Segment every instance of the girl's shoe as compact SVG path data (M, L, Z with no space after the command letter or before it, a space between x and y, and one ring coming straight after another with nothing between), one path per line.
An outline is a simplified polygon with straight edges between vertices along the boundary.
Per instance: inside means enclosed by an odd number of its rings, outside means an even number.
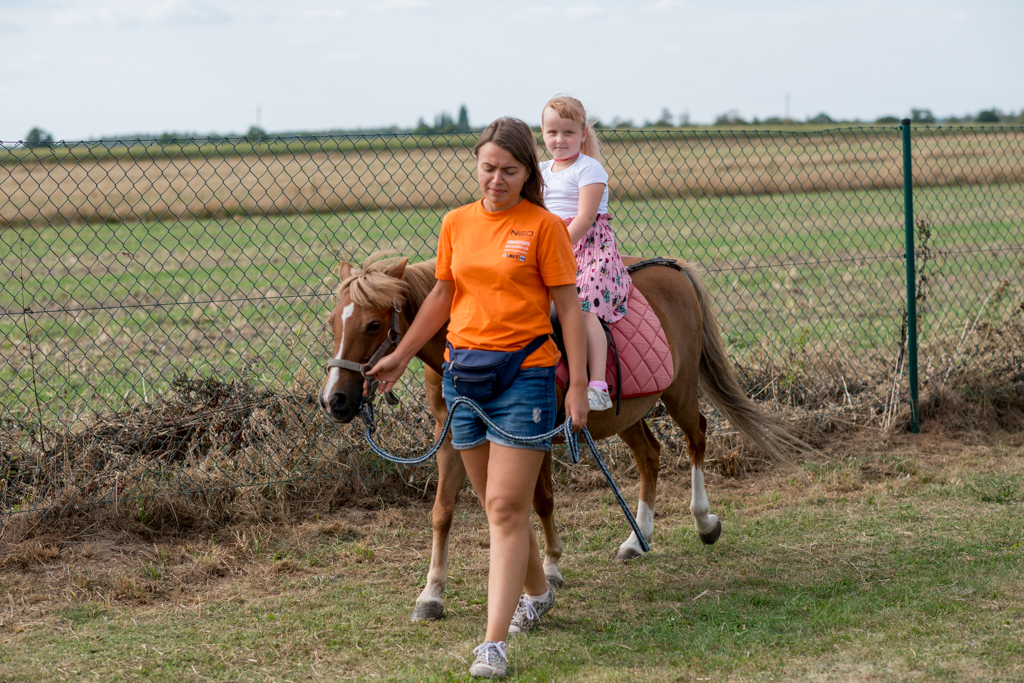
M506 642L486 641L472 651L478 656L469 669L472 678L505 678L507 671L507 649Z
M543 599L537 601L531 600L524 595L520 599L509 628L509 635L528 632L538 625L541 617L549 611L555 604L555 592L549 585L547 596Z
M587 390L589 406L591 411L603 411L614 407L607 390L590 386Z

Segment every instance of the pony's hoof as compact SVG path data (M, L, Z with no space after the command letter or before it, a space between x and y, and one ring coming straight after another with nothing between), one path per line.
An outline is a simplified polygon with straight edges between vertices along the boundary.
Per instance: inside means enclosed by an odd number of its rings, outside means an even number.
M439 620L443 617L444 609L442 602L425 602L416 604L411 620L414 621L435 620Z
M621 548L617 554L615 560L622 562L627 562L642 557L643 553L632 548Z
M551 574L546 574L546 578L549 585L556 589L561 589L564 584L564 579L559 573L555 572Z
M714 529L706 534L699 533L699 537L704 544L709 545L714 544L720 537L722 530L722 526L721 521L718 521Z

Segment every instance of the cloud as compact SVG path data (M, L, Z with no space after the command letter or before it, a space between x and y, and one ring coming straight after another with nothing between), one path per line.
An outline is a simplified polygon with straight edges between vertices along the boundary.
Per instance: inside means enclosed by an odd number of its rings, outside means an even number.
M513 18L517 20L531 20L549 16L555 13L555 9L547 5L530 5L514 13Z
M345 52L333 52L325 53L324 56L325 61L332 62L348 62L357 61L361 59L365 56L365 52L361 51L349 51Z
M303 47L321 45L325 43L325 39L318 37L312 37L308 35L301 35L303 36L283 40L280 44L285 47Z
M649 7L650 10L658 12L668 11L675 8L685 6L685 3L680 0L660 0Z
M521 50L513 48L508 48L504 46L499 47L497 46L488 47L487 54L490 56L496 56L517 57L522 54Z
M794 26L798 24L804 23L804 18L796 15L780 14L772 17L770 21L773 26Z
M513 19L530 21L539 20L555 15L558 11L556 8L549 5L530 5L512 14ZM573 5L565 8L560 12L567 18L574 19L590 17L604 14L605 10L595 5Z
M340 9L321 9L317 10L307 10L300 12L300 18L304 20L313 20L322 19L339 20L343 18L347 15L347 11Z
M91 8L88 10L76 10L74 9L55 12L51 15L51 22L59 26L86 26L100 24L112 24L115 18L114 13L108 6L107 8Z
M564 11L564 14L570 18L584 18L603 14L605 10L594 5L575 5L567 7Z
M162 0L140 7L138 3L116 2L98 2L70 9L56 11L51 14L51 22L59 26L130 26L142 24L151 25L169 24L174 25L204 25L225 23L231 21L232 17L214 5L196 0Z
M148 23L166 23L194 25L226 23L231 20L231 17L216 7L208 3L201 3L194 0L163 0L145 9L142 18Z
M412 9L429 7L429 3L424 0L380 0L369 5L367 9L371 11L386 11L398 9Z

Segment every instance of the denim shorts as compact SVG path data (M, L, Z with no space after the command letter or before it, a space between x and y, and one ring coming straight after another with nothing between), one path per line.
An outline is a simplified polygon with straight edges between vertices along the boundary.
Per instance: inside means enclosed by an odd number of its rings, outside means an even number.
M505 431L518 436L533 437L553 430L557 412L557 401L555 391L555 367L521 368L512 384L500 395L490 401L479 404L489 418ZM479 416L467 405L458 405L452 417L451 432L453 446L457 451L478 447L487 441L509 447L544 451L550 449L550 439L535 445L525 445L508 441L487 427ZM458 396L445 362L443 377L443 395L450 411L453 402Z

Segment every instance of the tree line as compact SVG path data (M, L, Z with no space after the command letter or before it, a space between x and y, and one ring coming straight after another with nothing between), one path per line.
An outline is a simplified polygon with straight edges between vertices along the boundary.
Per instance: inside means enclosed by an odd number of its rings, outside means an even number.
M325 136L411 133L420 134L467 133L472 131L467 108L463 103L455 117L446 110L436 114L431 125L421 116L414 128L401 128L397 126L363 129L333 129L316 132L279 132L271 134L258 126L251 126L244 135L201 135L194 133L165 132L158 135L139 134L117 138L121 140L136 140L144 144L179 144L196 141L227 142L242 137L248 140L259 141L265 138L312 138ZM834 118L823 111L802 121L776 116L761 119L754 117L746 120L735 108L715 116L714 126L739 126L756 125L769 126L809 124L816 125L843 124L898 124L902 118L895 115L885 115L868 122ZM913 123L922 125L937 124L951 125L980 123L985 124L1024 124L1024 109L1015 114L994 107L960 117L954 116L938 117L928 108L912 108L909 117ZM609 123L598 121L594 124L597 129L684 128L705 125L692 122L688 111L676 115L666 106L656 120L646 120L638 127L632 119L615 118ZM33 127L22 142L27 148L57 146L53 134L39 127Z

